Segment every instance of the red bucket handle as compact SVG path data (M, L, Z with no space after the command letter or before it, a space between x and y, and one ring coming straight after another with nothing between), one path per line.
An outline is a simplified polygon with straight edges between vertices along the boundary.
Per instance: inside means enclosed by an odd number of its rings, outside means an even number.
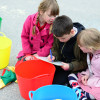
M23 59L29 56L31 56L35 59L32 60L37 60L39 59L32 55L27 55L25 56L21 59L21 62L23 62Z
M49 76L49 74L43 74L39 75L33 78L35 78L47 76Z

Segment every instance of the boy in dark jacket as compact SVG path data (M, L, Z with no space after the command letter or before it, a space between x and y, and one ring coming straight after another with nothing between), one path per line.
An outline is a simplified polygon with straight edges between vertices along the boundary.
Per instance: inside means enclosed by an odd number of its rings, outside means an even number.
M86 54L83 53L79 48L76 41L77 37L77 36L80 31L85 29L85 27L79 23L73 23L71 19L67 16L63 15L62 16L58 16L53 23L52 34L53 32L54 38L54 42L52 50L52 53L53 55L51 60L50 54L48 57L49 61L56 60L62 61L63 65L64 66L58 67L60 66L55 66L56 68L55 76L54 77L53 84L65 84L67 82L67 78L70 73L72 72L76 72L84 70L87 68L86 58Z

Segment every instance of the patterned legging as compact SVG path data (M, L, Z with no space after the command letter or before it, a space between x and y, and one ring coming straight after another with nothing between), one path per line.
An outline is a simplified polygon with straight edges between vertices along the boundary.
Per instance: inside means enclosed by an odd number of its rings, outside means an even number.
M72 89L73 87L73 89L77 88L81 91L81 95L80 100L95 100L95 98L90 94L86 92L79 86L77 81L78 79L77 74L70 74L68 77L69 83ZM77 90L76 93L78 95L79 95Z

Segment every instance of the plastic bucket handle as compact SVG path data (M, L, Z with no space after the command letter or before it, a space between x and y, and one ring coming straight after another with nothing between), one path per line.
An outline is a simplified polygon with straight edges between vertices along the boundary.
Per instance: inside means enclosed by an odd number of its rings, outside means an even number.
M33 78L35 78L47 76L51 76L48 74L42 74L44 75L40 75Z
M72 90L75 92L78 90L79 94L78 98L76 99L79 100L81 96L81 92L80 89L77 88Z
M34 91L29 91L29 99L32 100L33 100L33 94L36 92ZM32 93L32 98L31 96Z
M21 59L21 62L24 62L23 59L29 56L31 56L35 59L32 60L37 60L39 59L32 55L27 55L25 56Z
M7 36L2 32L0 32L5 38Z

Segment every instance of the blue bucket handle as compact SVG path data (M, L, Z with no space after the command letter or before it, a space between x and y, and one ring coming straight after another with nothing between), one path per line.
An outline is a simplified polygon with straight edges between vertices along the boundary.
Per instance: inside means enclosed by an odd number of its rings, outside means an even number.
M81 92L80 89L77 88L72 90L75 92L78 90L79 94L78 98L76 99L79 100L81 96Z
M29 91L29 99L32 100L33 100L33 94L36 92L34 91ZM31 95L32 93L32 97Z

